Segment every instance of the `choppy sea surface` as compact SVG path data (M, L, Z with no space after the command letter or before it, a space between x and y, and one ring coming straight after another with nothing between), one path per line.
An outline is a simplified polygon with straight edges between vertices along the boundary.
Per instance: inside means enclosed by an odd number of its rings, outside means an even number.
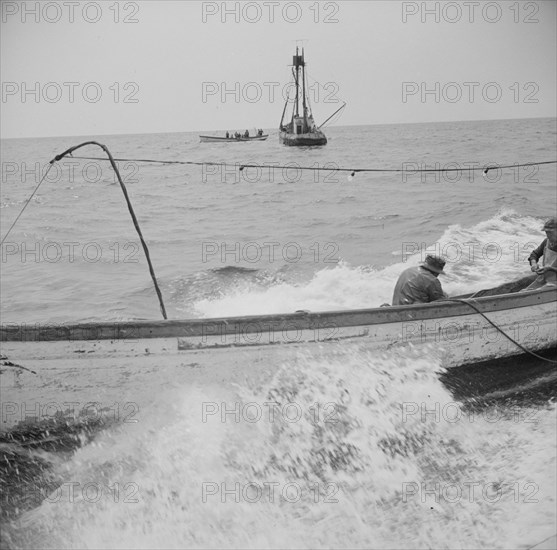
M269 376L257 377L261 359L247 354L241 377L218 380L228 358L216 355L205 385L190 375L196 365L134 377L133 367L122 380L77 369L28 376L24 385L2 366L2 542L10 548L208 548L530 548L556 534L556 381L554 365L533 359L515 359L491 371L443 372L432 353L410 350L379 356L357 344L335 345L326 351L309 344L264 366ZM170 319L376 307L390 301L398 273L433 251L448 258L442 287L452 295L494 286L529 274L527 254L543 240L542 221L557 214L556 164L497 169L501 166L556 160L557 123L554 118L328 128L328 145L317 149L281 147L274 129L266 142L215 144L199 142L198 133L132 135L2 140L1 236L5 236L24 206L28 205L2 245L2 323L55 324L71 321L161 319L145 257L117 181L107 161L76 158L104 156L98 147L86 147L54 164L29 202L52 157L83 141L96 140L108 146L118 165L148 247ZM78 388L105 413L78 405L79 416L64 405L66 388ZM21 415L25 402L47 386L57 405ZM123 398L117 404L102 401L103 385L121 386ZM279 417L257 416L257 403L280 402ZM240 409L240 418L219 416L224 403ZM452 172L417 172L424 169L451 168ZM214 164L164 164L145 160ZM393 169L366 173L358 169Z

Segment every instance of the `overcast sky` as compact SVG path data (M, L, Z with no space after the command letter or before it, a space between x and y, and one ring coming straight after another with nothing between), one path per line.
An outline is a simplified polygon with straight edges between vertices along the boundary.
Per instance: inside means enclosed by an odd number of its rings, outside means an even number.
M1 137L13 137L195 131L277 127L281 116L296 43L304 44L314 116L320 124L345 101L348 107L336 124L343 125L539 117L556 116L556 2L552 0L532 2L400 2L394 1L280 2L272 1L250 2L143 1L127 2L15 2L2 0L1 57L2 102Z

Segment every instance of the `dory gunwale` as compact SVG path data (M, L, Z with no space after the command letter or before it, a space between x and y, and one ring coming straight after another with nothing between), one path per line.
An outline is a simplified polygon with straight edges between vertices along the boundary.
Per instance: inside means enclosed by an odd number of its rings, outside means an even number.
M533 291L486 296L471 299L464 296L457 299L426 304L318 312L305 312L180 320L99 321L95 322L58 324L54 323L5 323L0 326L0 342L30 342L167 338L220 336L257 333L262 331L280 332L296 330L323 330L346 327L373 326L436 320L459 317L466 321L469 317L509 310L519 312L518 320L528 322L527 309L546 304L557 303L557 287L550 287ZM557 345L557 330L553 344ZM557 323L557 306L554 316Z

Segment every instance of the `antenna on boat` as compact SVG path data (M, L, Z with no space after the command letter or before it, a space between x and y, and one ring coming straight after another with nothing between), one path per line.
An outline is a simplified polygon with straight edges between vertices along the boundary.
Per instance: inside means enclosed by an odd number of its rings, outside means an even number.
M296 47L305 47L306 44L305 43L309 42L309 39L304 38L294 40L295 44L296 42Z
M329 117L318 127L318 129L322 128L324 125L338 113L347 106L345 101L342 106L338 109Z

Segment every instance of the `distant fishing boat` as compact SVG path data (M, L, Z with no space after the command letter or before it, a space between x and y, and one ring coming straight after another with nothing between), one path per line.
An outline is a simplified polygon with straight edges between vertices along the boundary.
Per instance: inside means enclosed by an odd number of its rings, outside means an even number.
M214 136L210 136L200 135L199 137L201 143L218 142L218 143L227 142L234 142L257 141L264 141L268 138L268 134L259 134L254 136L248 136L242 135L238 137L230 136L226 137Z
M327 139L325 135L315 123L309 102L309 98L306 93L306 80L305 69L304 48L300 56L297 46L295 56L293 56L293 67L292 71L295 90L295 97L293 105L292 114L289 122L285 124L285 116L290 98L287 98L283 111L279 129L279 139L280 143L290 146L319 146L327 144ZM325 122L329 120L346 105L344 104L341 108L336 111ZM301 96L302 109L300 113L300 98Z

